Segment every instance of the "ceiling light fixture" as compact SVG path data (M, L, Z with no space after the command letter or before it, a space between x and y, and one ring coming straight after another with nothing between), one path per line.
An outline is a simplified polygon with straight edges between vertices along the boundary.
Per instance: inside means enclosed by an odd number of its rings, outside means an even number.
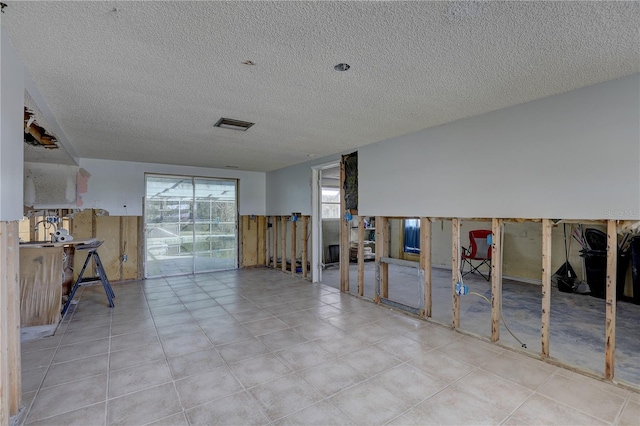
M215 123L214 127L226 128L229 129L245 131L254 125L255 123L222 117Z
M350 65L349 65L345 63L340 63L336 65L335 64L334 69L337 71L346 71L350 69Z

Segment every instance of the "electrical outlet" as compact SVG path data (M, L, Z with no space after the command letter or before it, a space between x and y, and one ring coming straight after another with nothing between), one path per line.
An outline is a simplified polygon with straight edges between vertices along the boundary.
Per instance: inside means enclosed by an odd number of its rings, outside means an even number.
M457 282L455 288L455 293L460 296L467 295L468 293L469 289L467 285L463 285L461 282Z

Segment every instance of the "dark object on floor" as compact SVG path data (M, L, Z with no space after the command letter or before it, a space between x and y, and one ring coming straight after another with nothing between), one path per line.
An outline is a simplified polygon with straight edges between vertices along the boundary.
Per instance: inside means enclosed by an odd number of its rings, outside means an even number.
M574 277L569 277L559 276L557 279L558 286L558 290L562 292L569 293L573 293L577 286L576 283L576 278Z
M336 263L340 261L340 246L338 245L330 245L328 246L329 252L329 258L327 263Z
M569 262L567 260L554 274L555 276L562 277L576 278L577 276L576 272L575 271Z
M631 239L631 245L630 243L631 250L632 277L633 287L633 304L640 304L640 236L636 236Z
M585 231L585 239L589 245L590 249L581 250L580 256L585 259L585 265L587 282L591 289L591 295L595 297L602 298L606 297L607 236L604 232L588 227ZM623 299L627 267L629 263L629 251L619 251L617 256L616 296L618 300ZM640 240L638 249L640 253Z

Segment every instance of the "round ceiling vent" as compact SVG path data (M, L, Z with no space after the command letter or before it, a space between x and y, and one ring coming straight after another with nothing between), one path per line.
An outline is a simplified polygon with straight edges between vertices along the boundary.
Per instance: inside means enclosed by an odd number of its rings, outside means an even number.
M350 69L350 65L349 65L345 63L340 63L334 66L334 68L335 70L340 71L346 71Z

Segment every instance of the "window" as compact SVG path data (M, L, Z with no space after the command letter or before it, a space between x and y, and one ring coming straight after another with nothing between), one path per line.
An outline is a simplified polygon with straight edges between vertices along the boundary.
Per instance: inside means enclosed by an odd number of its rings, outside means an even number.
M321 212L322 219L339 219L341 215L340 214L340 192L339 188L323 187L322 190L322 214Z
M407 253L413 253L420 254L420 219L406 219L404 223L404 251Z

